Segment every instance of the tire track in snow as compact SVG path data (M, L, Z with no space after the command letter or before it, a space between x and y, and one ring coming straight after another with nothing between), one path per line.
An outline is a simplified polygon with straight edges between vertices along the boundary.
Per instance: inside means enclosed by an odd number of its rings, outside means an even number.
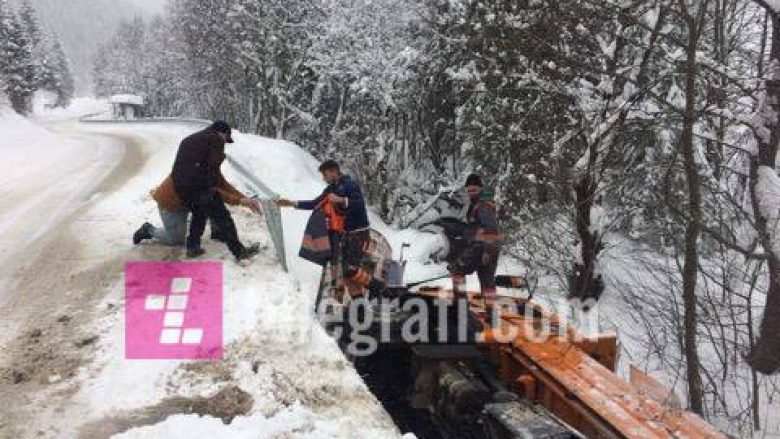
M95 307L89 305L102 297L107 286L119 280L124 261L120 257L96 262L82 251L84 234L92 228L84 213L90 206L119 189L142 169L148 157L141 139L128 135L107 135L82 132L74 122L58 122L51 127L63 136L77 139L96 149L104 150L97 161L84 165L87 169L75 169L89 176L100 175L98 180L79 187L72 185L56 186L43 191L4 225L16 233L31 233L21 222L33 215L42 216L47 220L32 229L32 236L14 236L13 260L7 259L0 269L0 285L2 289L0 312L0 344L3 348L0 357L0 398L4 403L0 408L0 437L25 437L35 432L22 433L30 416L27 406L34 395L51 383L75 374L86 356L86 347L92 343L91 336L81 330L92 322Z

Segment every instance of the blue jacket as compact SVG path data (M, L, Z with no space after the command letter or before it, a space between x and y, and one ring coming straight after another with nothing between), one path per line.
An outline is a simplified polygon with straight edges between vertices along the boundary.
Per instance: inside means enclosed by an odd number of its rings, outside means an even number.
M315 210L325 198L331 193L348 200L346 209L339 207L338 210L345 215L345 228L347 232L362 229L369 227L369 223L366 205L362 192L359 186L348 175L342 175L338 182L334 184L328 185L320 196L313 200L305 201L300 201L296 204L298 209L307 210Z

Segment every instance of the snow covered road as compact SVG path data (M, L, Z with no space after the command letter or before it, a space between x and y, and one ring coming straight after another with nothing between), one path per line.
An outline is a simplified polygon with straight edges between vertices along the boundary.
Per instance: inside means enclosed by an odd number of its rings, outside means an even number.
M60 279L79 257L78 247L72 246L71 223L81 221L79 212L103 197L110 195L140 169L145 159L145 154L138 139L131 137L111 137L81 133L76 130L77 123L72 121L55 121L48 123L48 130L14 114L6 113L0 119L3 124L14 123L2 131L11 133L11 140L3 145L3 152L8 161L4 162L0 186L3 195L0 202L0 309L4 318L0 324L0 342L6 343L35 311L50 307L62 296L57 294L42 294L43 290L55 291ZM59 273L50 272L52 266L58 267ZM56 281L41 285L41 281Z
M143 158L139 145L130 138L123 139L72 134L72 123L63 121L50 124L50 131L7 111L0 116L3 132L10 137L2 146L3 166L0 178L0 271L0 278L5 279L7 274L19 267L12 262L29 253L34 243L60 224L100 193L109 192L138 170ZM4 293L0 298L0 304L9 299ZM59 135L58 131L71 133Z
M168 174L179 139L199 128L197 124L81 124L71 121L57 121L45 146L52 147L62 142L72 142L72 148L57 156L48 149L19 155L17 162L3 162L1 215L3 259L2 327L0 372L0 437L102 438L189 437L297 437L328 438L399 437L398 430L336 346L315 321L312 310L316 271L294 260L291 275L283 272L270 249L248 268L237 267L222 245L206 240L206 259L223 262L226 358L223 362L131 361L124 359L123 268L125 261L180 260L182 251L151 244L134 247L129 240L133 230L146 220L159 224L155 205L147 193ZM310 195L319 189L314 159L293 144L239 134L231 153L248 161L284 195ZM233 213L243 240L271 244L262 217L235 208ZM304 215L293 211L284 217L289 249L296 247ZM33 183L23 182L30 176L37 177ZM229 180L237 178L226 169ZM229 426L222 421L235 418Z

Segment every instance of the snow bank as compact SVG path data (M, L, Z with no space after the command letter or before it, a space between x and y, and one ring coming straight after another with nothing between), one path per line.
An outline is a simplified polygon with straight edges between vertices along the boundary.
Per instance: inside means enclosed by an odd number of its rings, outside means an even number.
M316 439L339 438L347 437L338 421L318 419L311 411L299 404L295 404L268 418L259 413L248 417L236 419L228 428L218 419L193 415L176 415L157 425L137 428L126 433L114 436L114 439L148 439L181 437L186 438L208 438L229 437L233 439L251 439L292 437L302 439ZM369 427L358 435L350 436L356 438L372 438L383 433ZM413 434L403 435L403 439L414 439Z
M42 105L37 106L35 110L37 116L48 120L71 119L96 114L108 114L111 109L109 102L104 99L98 99L86 97L72 99L71 105L67 108L46 108Z

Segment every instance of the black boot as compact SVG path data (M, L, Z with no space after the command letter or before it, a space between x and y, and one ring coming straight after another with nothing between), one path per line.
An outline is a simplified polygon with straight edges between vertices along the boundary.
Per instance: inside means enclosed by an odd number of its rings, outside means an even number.
M244 249L236 258L237 262L248 261L252 259L259 254L261 250L260 245L256 243Z
M195 258L196 258L205 254L205 250L201 247L188 247L186 251L186 257L190 259Z
M148 239L152 239L153 237L152 233L153 225L147 222L142 225L133 235L133 243L136 245L140 244L143 240Z

